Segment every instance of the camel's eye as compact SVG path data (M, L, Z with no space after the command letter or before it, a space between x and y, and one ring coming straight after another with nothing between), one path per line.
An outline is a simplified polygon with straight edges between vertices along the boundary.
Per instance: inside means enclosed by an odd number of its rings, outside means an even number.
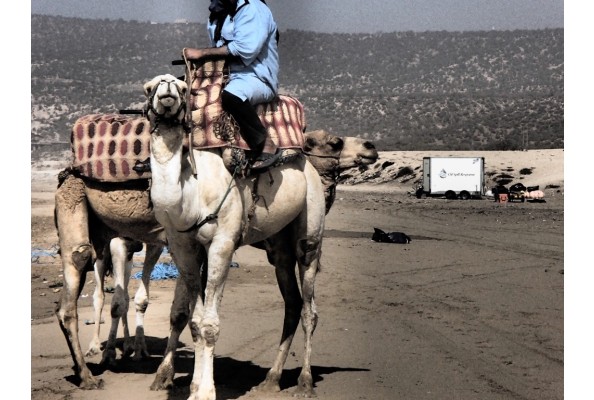
M304 147L306 151L308 151L312 150L315 146L316 144L314 139L308 137L305 142L305 143Z

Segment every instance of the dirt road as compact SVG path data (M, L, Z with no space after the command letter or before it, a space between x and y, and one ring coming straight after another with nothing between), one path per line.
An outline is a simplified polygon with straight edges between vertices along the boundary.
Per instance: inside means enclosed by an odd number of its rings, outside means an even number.
M319 399L563 399L564 374L564 269L564 198L560 189L547 189L545 203L516 203L500 204L487 200L415 199L402 189L384 186L359 185L354 187L339 186L336 203L327 218L321 269L316 285L316 301L320 320L315 334L312 361L315 386ZM187 399L193 366L193 358L190 333L184 330L178 354L175 390L155 392L148 390L165 348L174 281L153 281L145 325L151 357L138 363L122 359L114 369L100 365L101 355L86 359L92 371L106 382L103 391L82 391L75 386L70 354L53 312L60 294L61 270L59 257L52 253L57 240L51 214L53 183L42 187L32 195L32 246L38 253L31 263L31 398L37 400L70 399ZM289 399L295 387L302 357L303 335L299 328L281 383L282 392L270 397L249 391L263 379L273 359L281 334L283 303L264 252L251 248L241 248L234 257L241 267L231 270L222 305L222 332L216 349L215 378L219 399ZM370 240L374 227L407 233L413 240L409 245L377 243ZM79 320L93 319L91 299L94 286L91 272L79 303ZM80 323L81 345L85 351L91 338L92 326ZM102 338L106 340L110 323L107 293ZM138 280L131 280L132 294L138 285ZM129 310L129 321L134 321L134 309Z

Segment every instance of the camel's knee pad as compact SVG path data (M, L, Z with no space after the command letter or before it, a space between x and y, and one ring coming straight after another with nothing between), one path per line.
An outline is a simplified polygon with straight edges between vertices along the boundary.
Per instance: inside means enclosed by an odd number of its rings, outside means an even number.
M90 244L84 244L78 246L73 250L71 255L73 264L75 265L76 269L80 271L84 271L91 261L93 252Z

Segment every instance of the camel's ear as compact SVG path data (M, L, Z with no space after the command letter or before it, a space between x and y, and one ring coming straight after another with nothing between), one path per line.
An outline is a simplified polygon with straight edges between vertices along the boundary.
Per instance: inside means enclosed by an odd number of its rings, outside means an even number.
M147 96L148 97L152 90L155 84L160 81L160 77L156 77L154 78L143 85L144 92L145 96Z
M305 141L304 148L305 151L310 151L315 147L316 143L315 139L311 138L312 137L307 137Z
M149 94L152 90L152 81L146 82L143 86L145 96L147 96L147 98Z
M180 93L184 96L185 96L188 89L188 86L186 82L182 80L178 80L177 85L178 83L178 87L180 87L182 93Z
M328 142L334 151L335 150L342 150L342 149L344 146L344 141L342 138L335 136L331 136Z

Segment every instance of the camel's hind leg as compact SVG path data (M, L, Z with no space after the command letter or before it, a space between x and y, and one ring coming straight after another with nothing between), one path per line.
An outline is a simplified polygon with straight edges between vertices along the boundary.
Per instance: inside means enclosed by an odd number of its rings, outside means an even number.
M119 322L120 318L122 320L124 335L124 350L123 355L128 356L134 350L130 340L129 330L127 320L127 315L129 304L128 285L132 267L132 256L134 251L134 247L141 244L120 237L111 239L109 246L113 267L114 289L115 289L111 305L111 316L112 318L110 330L106 347L103 353L102 363L114 365L116 358L116 350L115 346Z
M295 272L296 259L295 250L290 238L284 237L282 233L273 238L266 240L266 249L269 262L275 266L275 271L278 285L285 304L285 308L283 328L281 339L277 355L272 366L268 372L266 378L257 388L257 390L268 392L276 392L280 391L279 383L282 373L300 318L300 312L302 308L302 300Z
M141 285L138 288L134 300L136 312L136 329L134 347L134 355L133 359L137 361L144 357L149 357L150 355L147 348L144 332L144 316L149 303L149 294L150 276L165 246L153 244L146 244L146 253L143 268Z
M81 179L69 175L64 178L57 190L55 196L55 220L58 231L61 257L63 267L64 283L61 299L56 312L60 327L66 339L74 364L74 368L81 381L79 386L84 389L94 389L102 386L102 380L95 378L87 367L80 344L78 332L78 322L77 301L84 285L86 269L92 261L92 250L89 238L88 223L88 212L86 198L84 192L84 184Z
M97 259L94 264L94 274L96 285L93 296L94 318L94 329L93 336L90 342L89 347L85 355L88 357L93 356L100 353L101 351L100 328L101 316L104 304L105 297L104 288L104 280L107 266L105 260Z
M311 372L311 363L312 337L318 322L318 316L314 300L314 285L316 276L319 269L319 260L321 256L321 238L318 240L304 240L300 242L300 247L298 251L298 261L303 303L301 314L302 327L304 332L304 352L302 369L298 379L298 386L296 390L296 395L300 396L309 397L315 396L315 392L313 388L313 378Z
M295 395L306 397L315 396L311 371L312 336L317 325L318 317L314 300L314 285L320 262L322 241L325 221L325 210L324 191L318 174L311 164L307 161L304 171L308 177L307 209L296 222L297 232L296 251L301 285L302 305L301 317L302 327L304 331L304 352L302 369L298 379L298 385Z

